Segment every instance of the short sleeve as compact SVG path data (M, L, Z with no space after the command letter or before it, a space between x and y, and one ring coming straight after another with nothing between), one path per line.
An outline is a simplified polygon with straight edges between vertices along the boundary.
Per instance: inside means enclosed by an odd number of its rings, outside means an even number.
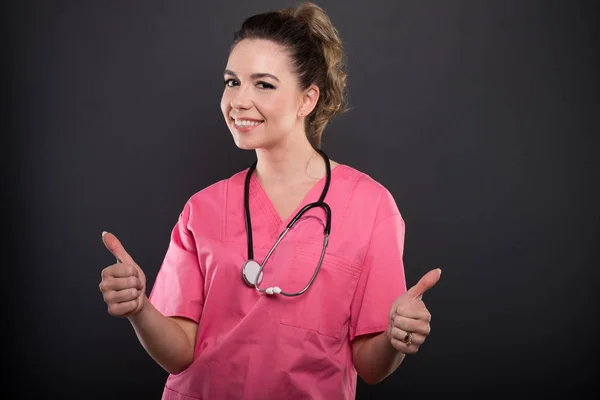
M351 305L350 328L349 337L351 341L358 335L382 332L386 330L389 322L389 311L394 301L407 290L403 259L405 228L404 221L390 193L384 190L377 212L370 240L365 257L362 270Z
M200 265L194 238L188 227L191 206L188 202L181 213L176 224L172 230L169 245L164 260L158 273L151 293L149 297L150 302L164 315L168 317L175 316L186 317L199 322L204 302L203 289L203 276Z

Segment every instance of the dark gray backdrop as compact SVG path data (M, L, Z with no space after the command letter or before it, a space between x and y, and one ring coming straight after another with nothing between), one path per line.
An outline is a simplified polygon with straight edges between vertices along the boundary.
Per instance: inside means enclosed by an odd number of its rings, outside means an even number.
M324 135L324 148L332 158L366 172L390 188L406 221L406 273L410 286L430 268L443 268L441 282L423 298L433 314L431 336L418 354L410 357L387 381L372 387L359 382L357 398L419 398L440 394L492 396L501 395L575 394L592 387L598 348L597 311L599 195L595 139L599 126L598 7L594 1L322 1L324 7L341 33L348 55L351 112L333 121ZM219 112L223 70L232 34L246 15L296 4L290 1L233 2L172 1L14 1L6 14L8 109L10 152L4 151L9 220L3 296L10 320L2 326L14 339L7 344L12 355L5 363L12 381L3 387L18 399L30 394L75 398L158 399L167 375L147 356L127 321L109 316L98 288L101 269L114 261L101 242L102 230L114 231L153 282L168 243L170 231L185 201L195 192L250 165L254 154L236 149Z

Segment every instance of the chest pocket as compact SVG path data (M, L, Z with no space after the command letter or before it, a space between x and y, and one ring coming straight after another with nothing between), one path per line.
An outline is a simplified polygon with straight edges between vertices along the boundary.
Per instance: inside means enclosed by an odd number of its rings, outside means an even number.
M301 295L293 297L282 297L284 302L281 319L281 324L317 332L330 337L337 338L347 335L352 300L360 273L360 268L338 257L326 253L319 271L310 287ZM322 249L322 243L318 242L304 243L294 249L289 269L283 278L286 286L281 288L287 292L295 293L303 289L308 283L318 265Z

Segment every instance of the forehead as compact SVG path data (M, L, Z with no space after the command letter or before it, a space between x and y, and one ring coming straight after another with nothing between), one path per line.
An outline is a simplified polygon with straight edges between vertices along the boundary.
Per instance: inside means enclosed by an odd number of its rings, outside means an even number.
M233 71L239 76L248 76L255 73L270 73L280 78L288 76L292 74L290 59L285 49L280 45L271 41L259 39L244 39L234 47L229 56L226 69Z

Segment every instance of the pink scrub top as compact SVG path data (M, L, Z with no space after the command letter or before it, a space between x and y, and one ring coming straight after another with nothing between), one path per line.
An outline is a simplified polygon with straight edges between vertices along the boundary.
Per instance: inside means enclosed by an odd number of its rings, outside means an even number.
M297 297L269 296L247 285L242 278L242 267L247 258L247 241L244 212L244 183L247 170L213 184L193 195L185 205L172 232L169 246L149 297L153 305L166 316L186 317L199 323L193 361L184 372L168 376L162 399L168 400L211 399L266 399L274 397L289 399L355 399L357 376L353 363L351 343L356 336L386 331L390 307L396 298L406 291L403 261L404 222L392 196L386 188L365 174L343 164L332 169L330 188L324 201L330 205L332 215L330 239L320 271L307 291ZM309 222L284 238L265 266L261 288L277 285L285 292L299 291L308 283L318 264L323 242L322 225ZM250 186L250 206L255 258L260 263L293 216L282 221L257 179L252 175ZM313 187L297 210L318 199L325 184L324 178ZM322 209L313 209L307 213L324 220Z

